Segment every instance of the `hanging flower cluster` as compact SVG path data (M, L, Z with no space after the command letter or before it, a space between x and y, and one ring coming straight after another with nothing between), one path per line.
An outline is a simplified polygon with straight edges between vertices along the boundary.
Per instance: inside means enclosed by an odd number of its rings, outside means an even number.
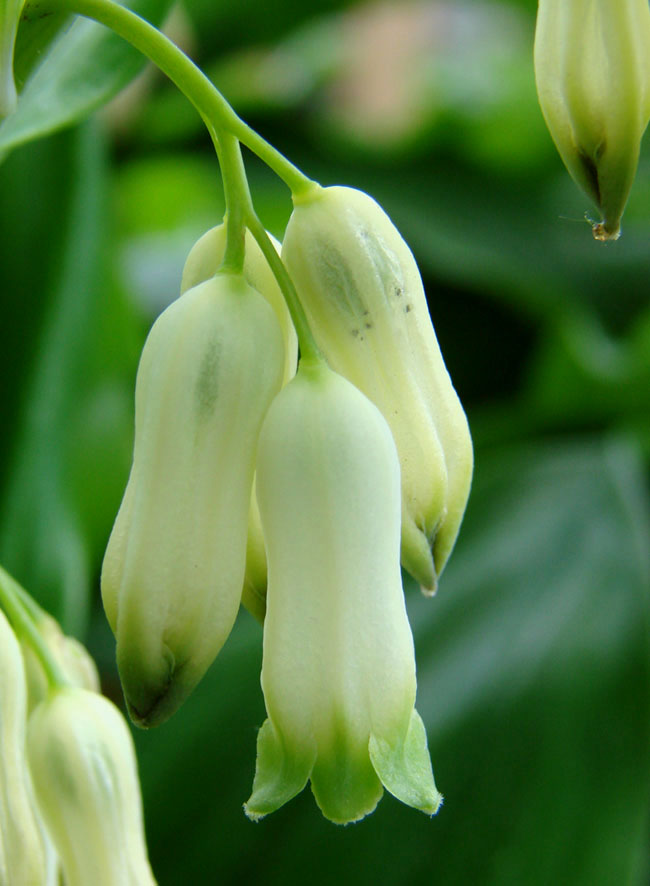
M55 886L63 879L67 886L156 886L147 856L135 753L129 727L119 710L99 692L99 681L94 663L81 643L64 635L56 622L44 614L1 568L2 602L15 601L9 609L15 614L29 601L15 628L0 608L0 883L10 886Z
M130 714L140 726L153 726L170 716L190 693L227 639L241 601L264 622L263 688L268 716L260 731L253 792L244 809L252 819L263 817L302 790L308 780L324 816L343 824L372 812L385 788L405 803L433 815L442 801L434 783L424 727L415 709L416 681L413 641L405 609L399 561L432 594L458 533L471 482L472 450L466 419L441 357L414 258L389 218L370 197L354 189L314 186L297 197L281 252L316 344L297 361L296 335L278 286L257 244L247 231L242 272L220 266L227 245L224 227L211 230L194 246L185 267L181 296L156 320L145 345L136 381L135 459L104 560L101 585L107 616L116 636L118 665Z

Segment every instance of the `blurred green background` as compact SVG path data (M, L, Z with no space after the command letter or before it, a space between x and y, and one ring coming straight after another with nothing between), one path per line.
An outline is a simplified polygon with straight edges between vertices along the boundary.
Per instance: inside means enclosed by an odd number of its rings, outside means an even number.
M364 188L383 204L417 255L442 351L470 420L476 451L475 484L461 536L436 598L427 601L407 582L407 603L415 635L419 680L418 707L427 726L436 779L447 800L433 821L386 796L371 818L343 829L323 821L308 791L257 826L246 821L241 808L253 781L256 731L265 717L260 685L261 628L243 611L225 649L193 696L168 724L137 737L152 865L161 886L242 882L344 884L638 884L647 882L650 754L649 592L650 322L650 145L645 148L619 243L595 244L584 216L594 211L563 169L537 108L532 67L535 0L359 3L316 0L299 8L288 0L187 0L169 12L169 0L141 0L136 8L158 23L201 64L246 119L314 179ZM48 37L21 25L17 63L26 80L18 111L0 126L0 275L5 337L0 352L0 560L99 660L106 692L121 703L112 641L97 598L101 558L127 477L132 441L133 386L139 351L154 317L178 292L183 261L193 242L222 217L223 199L216 159L196 113L162 76L147 68L115 100L105 103L142 69L135 54L98 26L77 23L34 65L33 43ZM285 187L247 154L253 198L267 227L281 237L291 206Z

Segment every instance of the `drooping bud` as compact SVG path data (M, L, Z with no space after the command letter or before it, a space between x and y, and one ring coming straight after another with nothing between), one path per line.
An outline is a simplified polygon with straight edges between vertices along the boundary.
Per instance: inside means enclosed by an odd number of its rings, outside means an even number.
M26 0L0 0L0 121L13 112L17 102L17 95L14 77L14 50L17 32L21 13Z
M384 211L367 194L345 187L315 188L295 202L281 251L318 343L333 368L351 381L378 406L392 429L400 459L402 483L402 563L427 592L435 591L437 580L454 545L469 493L473 464L472 447L466 418L443 361L431 322L421 279L412 253Z
M28 754L37 800L45 823L59 855L67 886L153 886L155 882L148 861L144 833L141 798L133 742L126 722L115 706L101 695L79 688L66 688L57 691L37 707L30 718L28 730Z
M26 680L20 646L4 614L0 610L0 883L15 886L42 886L46 881L47 862L45 849L33 804L31 785L25 753L25 733L27 710Z
M298 346L296 333L280 288L260 248L248 229L245 236L245 257L243 273L250 285L264 296L275 312L282 334L284 345L284 362L283 385L296 374ZM267 576L264 543L254 492L250 504L245 576L241 602L257 620L264 621ZM207 231L194 245L187 258L182 276L181 293L213 276L220 265L225 252L226 242L226 227L222 224ZM269 233L270 239L279 254L281 247L277 240Z
M258 736L258 756L252 795L244 809L255 820L275 810L302 790L308 779L322 813L337 824L356 820L373 811L385 787L401 801L433 815L441 802L433 780L423 724L414 709L416 685L413 643L405 609L400 572L400 472L396 449L389 427L377 408L349 382L325 367L303 367L272 403L260 437L257 490L267 549L269 576L262 681L268 717Z
M117 640L117 661L131 717L142 726L152 726L169 717L196 685L228 637L239 606L244 578L248 515L258 436L266 410L281 384L283 361L282 339L275 316L265 299L239 275L220 274L186 292L157 318L144 347L137 378L135 444L132 470L105 556L102 573L102 592L106 613Z
M620 222L637 168L641 140L650 116L650 9L647 0L539 0L535 41L535 72L540 105L553 140L569 172L580 187L590 196L602 214L602 221L593 226L594 238L601 240L616 239L620 233Z
M77 686L96 692L100 692L100 681L96 664L84 646L75 638L64 634L58 622L42 611L38 616L34 616L36 625L52 656L71 685ZM23 650L28 690L28 708L30 712L48 693L48 682L39 660L29 644L23 644Z

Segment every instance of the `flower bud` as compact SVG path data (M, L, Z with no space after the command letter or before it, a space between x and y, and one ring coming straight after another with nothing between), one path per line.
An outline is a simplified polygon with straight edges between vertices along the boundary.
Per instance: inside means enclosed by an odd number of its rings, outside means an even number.
M12 113L16 106L17 100L17 95L14 77L14 50L17 32L21 14L25 0L1 0L0 5L0 121Z
M58 622L46 613L34 614L35 623L52 656L71 685L77 686L96 692L100 692L100 681L96 664L84 646L73 637L64 634ZM31 711L47 694L49 690L47 678L37 657L29 644L23 644L22 648L28 687L28 710Z
M115 706L101 695L79 688L59 689L39 705L30 717L27 740L29 761L36 795L45 824L58 852L67 886L144 886L155 883L147 858L140 793L133 742L126 722Z
M107 549L102 570L102 594L108 619L116 636L118 665L131 717L142 726L152 726L169 717L196 685L226 640L238 611L244 578L248 515L258 435L266 410L281 384L283 360L282 339L275 316L265 299L239 275L220 274L186 292L157 318L144 347L136 384L136 422L133 468Z
M297 337L281 290L260 248L248 229L245 236L245 258L243 272L248 283L265 297L275 312L282 333L285 357L283 379L283 385L296 374L298 348ZM255 495L253 493L250 505L244 586L242 593L242 603L259 622L264 619L267 576L264 544ZM181 293L214 275L223 260L226 244L226 230L223 224L208 230L195 244L189 254L184 267L181 286ZM281 244L269 233L269 238L279 254Z
M0 883L15 886L42 886L46 879L47 866L45 849L33 804L30 779L25 756L25 734L27 695L24 667L19 644L4 614L0 610Z
M447 373L430 319L422 283L413 255L392 222L374 200L360 191L343 187L316 188L296 202L286 233L282 253L318 343L333 368L351 381L378 406L391 427L400 458L402 485L402 564L427 591L434 591L437 580L454 545L469 493L473 462L471 441L465 415Z
M280 393L269 410L260 439L256 487L269 560L262 682L268 718L259 732L257 763L252 795L244 809L255 820L275 810L302 790L308 779L322 813L336 823L358 820L373 810L382 794L382 785L402 801L433 815L441 800L434 784L423 725L414 708L416 685L413 643L404 604L399 559L400 537L400 474L398 457L390 429L378 409L350 383L325 367L301 367L296 377Z
M616 239L620 233L620 222L636 172L641 140L650 116L650 10L647 0L539 0L535 42L535 72L540 105L553 140L571 176L598 206L604 220L593 227L594 237L600 240Z

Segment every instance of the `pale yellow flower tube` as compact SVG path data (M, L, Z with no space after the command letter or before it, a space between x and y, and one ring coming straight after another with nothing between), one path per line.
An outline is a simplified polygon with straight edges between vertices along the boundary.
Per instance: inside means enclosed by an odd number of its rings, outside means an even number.
M107 548L102 571L102 593L107 617L116 636L118 665L131 717L142 726L155 725L171 715L199 681L227 638L239 607L244 579L248 516L258 436L266 410L281 384L284 358L281 334L272 307L239 275L218 275L184 293L155 322L144 348L137 377L134 461L124 498Z
M453 547L469 495L473 465L472 446L467 421L443 361L430 318L421 278L411 251L382 208L364 192L344 187L315 188L295 202L283 243L282 256L291 275L317 341L331 366L351 381L376 404L390 425L400 458L402 491L402 563L426 591L432 592Z
M382 794L382 784L402 801L433 815L441 800L434 784L424 728L415 708L416 682L413 643L404 603L400 570L400 475L398 458L390 429L378 409L349 382L323 366L303 367L272 403L261 434L258 463L258 498L267 548L269 576L262 681L268 717L259 734L257 765L252 795L244 809L254 820L270 813L297 794L310 778L314 795L325 817L339 823L357 820L373 810Z
M101 695L81 688L63 688L37 706L30 718L28 732L28 752L35 790L42 816L58 853L67 886L155 886L146 851L140 792L133 742L126 722L115 706Z
M248 229L245 235L245 257L243 273L250 285L263 295L273 309L279 324L284 344L284 360L283 385L296 374L298 350L297 337L281 290L259 246ZM264 542L255 495L253 490L249 513L246 565L242 595L242 603L261 623L264 619L266 603L267 575ZM213 276L222 262L226 247L226 227L222 224L208 230L194 245L187 258L182 275L181 293ZM279 255L281 247L277 240L269 233L270 239Z

